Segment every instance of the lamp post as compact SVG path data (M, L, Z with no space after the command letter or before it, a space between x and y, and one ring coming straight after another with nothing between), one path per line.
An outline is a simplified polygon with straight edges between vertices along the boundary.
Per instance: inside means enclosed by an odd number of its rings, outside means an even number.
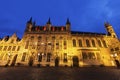
M40 53L38 53L38 63L39 61L38 67L40 67Z

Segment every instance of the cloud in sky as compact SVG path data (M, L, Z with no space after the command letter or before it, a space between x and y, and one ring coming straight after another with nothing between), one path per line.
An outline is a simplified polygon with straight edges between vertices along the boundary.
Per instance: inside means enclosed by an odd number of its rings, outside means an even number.
M105 33L104 24L105 21L111 22L109 23L113 25L113 27L119 36L120 38L120 26L119 28L120 22L119 24L120 18L120 10L119 12L120 4L119 6L120 2L119 0L56 0L58 1L54 0L2 0L0 4L0 26L0 33L6 33L11 34L17 31L19 37L20 35L20 38L23 34L25 28L26 22L32 16L38 25L45 25L49 17L51 17L52 24L55 25L65 25L66 20L69 16L72 26L72 30L91 32L96 32Z

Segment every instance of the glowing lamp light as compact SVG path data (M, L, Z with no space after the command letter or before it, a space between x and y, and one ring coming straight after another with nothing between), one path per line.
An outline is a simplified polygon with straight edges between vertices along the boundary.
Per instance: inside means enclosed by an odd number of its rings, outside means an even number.
M113 54L111 54L111 57L113 57Z
M41 54L44 55L44 53Z
M8 56L10 56L10 53L8 53Z
M118 54L114 54L115 58L117 55Z
M41 53L38 53L38 57L40 54Z
M43 45L45 43L40 43Z

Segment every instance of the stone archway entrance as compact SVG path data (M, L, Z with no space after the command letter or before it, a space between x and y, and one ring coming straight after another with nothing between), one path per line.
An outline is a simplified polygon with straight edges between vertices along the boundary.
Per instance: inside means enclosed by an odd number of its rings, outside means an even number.
M59 57L56 57L55 62L55 67L58 67L59 65Z
M33 56L30 56L29 59L28 65L30 66L34 65L33 64L34 59Z
M11 65L12 66L14 66L18 55L16 54L13 58Z
M79 61L78 56L73 56L72 60L73 62L73 67L79 67Z

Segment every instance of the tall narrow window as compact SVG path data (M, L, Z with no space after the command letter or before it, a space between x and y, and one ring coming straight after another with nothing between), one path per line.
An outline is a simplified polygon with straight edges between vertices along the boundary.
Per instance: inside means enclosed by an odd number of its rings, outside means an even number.
M50 62L51 57L51 53L47 53L47 62Z
M87 59L87 53L86 52L82 52L83 60L86 59Z
M20 46L18 46L17 51L21 50L20 49Z
M92 46L95 47L96 47L95 42L96 41L92 40Z
M105 48L107 48L107 46L105 40L102 41Z
M67 62L67 53L64 53L64 58L63 62Z
M65 40L63 44L64 45L64 49L67 49L67 42Z
M73 39L73 47L76 47L76 41L77 40Z
M15 51L16 46L13 46L12 51Z
M99 47L102 47L101 41L99 39L98 42Z
M42 53L38 53L38 62L41 62L42 60Z
M6 51L7 50L7 46L4 46L4 49L2 50Z
M82 40L80 38L78 41L79 47L82 47Z
M25 49L28 49L29 41L27 41L25 47Z
M88 39L86 41L86 46L89 47L90 47L90 43Z
M22 58L21 62L22 61L25 61L26 55L26 53L23 53Z
M11 50L11 46L9 46L8 49L9 52Z

